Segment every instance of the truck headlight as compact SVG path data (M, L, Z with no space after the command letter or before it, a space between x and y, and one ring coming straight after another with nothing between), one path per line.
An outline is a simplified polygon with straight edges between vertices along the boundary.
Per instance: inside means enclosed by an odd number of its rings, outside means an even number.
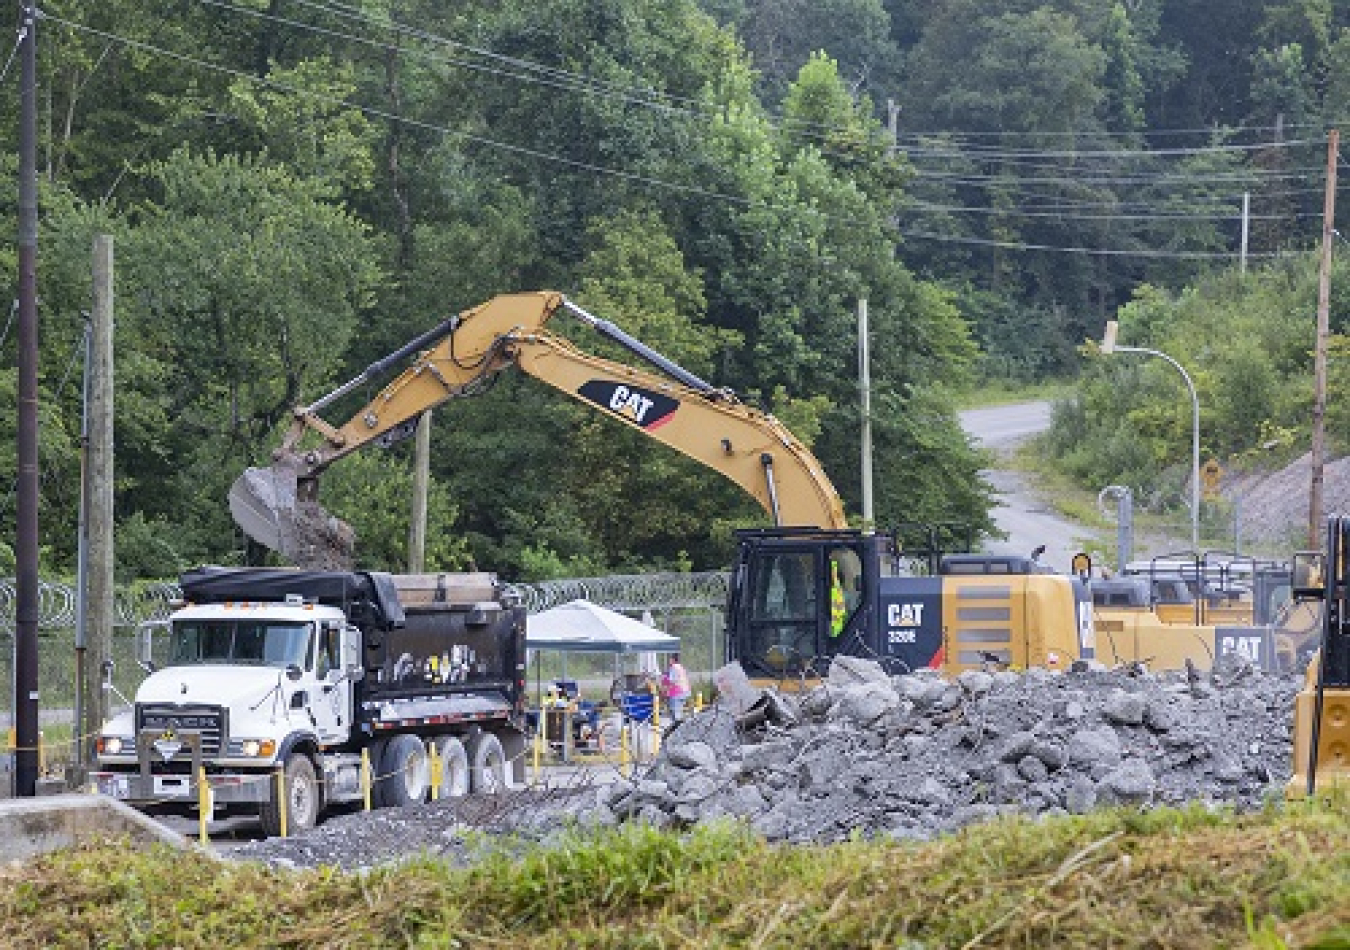
M96 739L96 750L98 754L107 755L117 755L134 751L134 742L130 737L103 735Z
M276 750L276 742L272 739L236 739L229 742L229 750L231 754L254 758L269 758L273 756Z

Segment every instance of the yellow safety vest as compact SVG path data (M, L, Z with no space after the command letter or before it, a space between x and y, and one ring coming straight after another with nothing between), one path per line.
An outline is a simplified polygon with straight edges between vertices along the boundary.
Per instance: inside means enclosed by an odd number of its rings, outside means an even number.
M837 564L832 564L831 571L831 585L830 600L831 614L830 637L837 637L842 633L847 619L847 610L842 582L839 577Z

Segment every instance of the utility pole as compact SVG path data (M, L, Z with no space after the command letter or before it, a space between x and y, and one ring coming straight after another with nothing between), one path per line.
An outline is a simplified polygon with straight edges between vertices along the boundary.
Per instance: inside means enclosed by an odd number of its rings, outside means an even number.
M96 235L93 244L93 300L88 368L89 394L85 476L87 484L84 497L87 503L87 631L82 631L86 657L83 680L85 717L80 735L93 737L110 714L108 693L101 687L104 663L110 661L115 618L113 510L113 402L114 396L113 343L114 312L113 241L111 235ZM91 750L88 741L83 741L76 764L81 773Z
M1327 358L1329 334L1329 304L1333 241L1335 234L1334 219L1339 137L1338 129L1331 129L1328 135L1328 146L1321 261L1318 290L1318 301L1314 367L1314 398L1312 416L1311 459L1311 479L1309 505L1309 548L1319 546L1324 504L1324 466Z
M864 531L874 531L872 438L871 425L871 397L868 310L867 298L861 298L858 302L858 341L861 419L861 486L862 516Z
M429 481L430 445L432 410L426 410L419 417L416 432L414 454L414 474L407 571L411 574L417 574L424 571Z
M1247 271L1247 264L1250 227L1250 192L1244 192L1242 198L1240 252L1240 274L1245 275Z
M20 40L21 53L18 206L18 398L17 413L16 612L14 672L15 771L13 792L16 797L35 797L39 766L39 703L38 628L40 603L38 506L39 500L38 453L38 333L36 275L37 229L35 4L26 0L21 5Z

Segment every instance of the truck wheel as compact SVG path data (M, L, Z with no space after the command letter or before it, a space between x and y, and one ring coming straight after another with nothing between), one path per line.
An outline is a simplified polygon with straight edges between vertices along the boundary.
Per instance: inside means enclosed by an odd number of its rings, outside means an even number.
M382 807L401 807L426 801L430 782L430 767L425 747L418 737L408 734L402 734L390 738L381 758L380 773L382 778L380 800Z
M505 791L507 786L505 755L500 741L494 734L483 732L470 739L469 754L471 766L471 785L473 792L481 794L497 794Z
M312 762L302 754L295 753L286 758L284 766L285 800L278 800L274 783L272 799L259 805L259 817L263 832L268 837L276 837L282 834L282 808L286 808L286 830L288 835L314 827L317 823L321 802L321 791ZM269 774L268 781L275 783L275 777Z
M440 797L445 798L458 798L467 795L470 789L470 771L468 754L463 744L458 738L448 736L438 739L436 745L440 768Z

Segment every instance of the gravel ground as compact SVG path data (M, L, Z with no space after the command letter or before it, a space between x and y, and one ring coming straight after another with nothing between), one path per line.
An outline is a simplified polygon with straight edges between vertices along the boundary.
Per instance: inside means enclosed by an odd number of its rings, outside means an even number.
M1240 529L1243 541L1274 551L1286 551L1306 547L1311 474L1311 454L1304 455L1275 472L1231 473L1224 481L1221 492L1226 500L1237 505ZM1329 461L1324 465L1324 513L1350 512L1350 457Z
M870 660L836 659L825 685L801 697L768 693L731 699L687 721L669 736L657 760L630 780L577 772L568 787L514 791L493 799L470 799L340 816L301 836L244 844L230 856L288 867L326 865L355 870L427 853L463 865L495 843L546 842L567 825L604 826L638 820L674 830L728 817L746 822L770 840L810 843L842 841L856 834L921 840L1006 813L1055 814L1121 804L1142 807L1196 802L1250 809L1281 795L1290 770L1292 699L1301 681L1232 664L1202 676L1127 670L1060 673L968 672L953 680L926 674L891 677Z

